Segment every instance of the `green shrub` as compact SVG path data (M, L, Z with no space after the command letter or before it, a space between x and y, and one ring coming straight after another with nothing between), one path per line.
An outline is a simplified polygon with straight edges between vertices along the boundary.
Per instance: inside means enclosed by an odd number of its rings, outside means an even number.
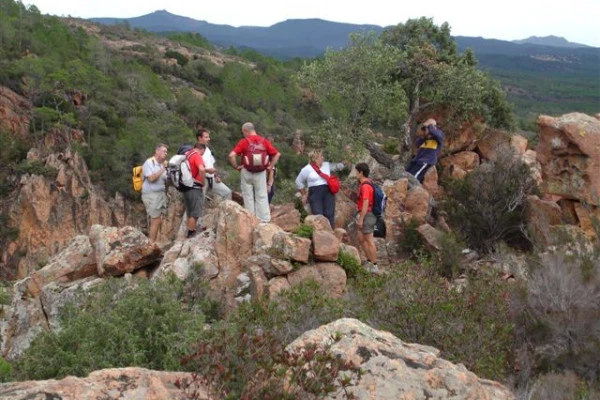
M25 174L40 175L46 177L50 179L55 179L58 173L58 171L54 168L45 166L43 162L36 160L33 161L25 160L19 164L15 166L15 173L19 175L19 176Z
M294 234L301 237L308 238L312 238L314 231L314 227L311 225L302 224L296 228L294 232Z
M196 398L193 394L195 385L200 384L208 388L211 395L220 398L235 399L239 398L260 399L266 398L289 399L321 398L317 396L333 392L338 372L343 370L358 373L354 368L332 355L328 348L307 348L303 354L292 354L284 351L285 346L304 332L335 320L343 316L342 302L325 295L316 282L307 282L279 294L276 301L262 300L251 303L244 303L224 320L205 331L194 352L182 359L185 368L198 374L196 379L179 383L190 399ZM310 369L304 368L310 362ZM288 382L290 387L284 389ZM338 382L342 387L344 382Z
M385 153L392 154L400 154L399 148L399 144L398 139L393 138L389 138L388 140L387 138L383 146L383 150Z
M352 256L348 252L340 251L338 255L337 263L343 268L346 274L349 279L361 279L370 274L367 273L360 263Z
M15 227L11 227L7 224L9 224L9 216L6 214L0 214L0 243L7 241L13 241L17 239L19 235L19 229Z
M447 213L450 225L458 229L471 248L481 251L491 251L499 240L514 246L528 248L530 244L524 233L524 217L526 197L536 191L536 183L532 177L528 166L514 156L512 151L498 152L496 161L490 161L471 172L462 180L448 180L443 184L448 194L441 203L442 207Z
M129 286L123 281L112 280L101 286L93 296L89 296L82 306L66 306L60 319L61 329L57 332L47 331L40 334L14 366L19 380L61 378L67 375L84 376L95 370L106 368L135 366L158 370L180 370L179 358L190 351L188 346L200 337L204 324L204 317L182 306L183 286L177 279L170 279L152 284L143 279L137 286Z
M348 307L346 312L352 314L377 329L387 330L404 341L430 345L440 349L443 357L453 362L460 362L480 376L497 380L507 377L510 372L511 350L513 342L511 322L508 315L507 289L498 282L472 278L461 292L450 288L445 278L439 276L435 268L427 262L419 265L408 263L388 268L386 277L376 277L358 287L348 287Z
M176 51L172 50L167 50L165 53L164 58L172 58L177 60L177 63L181 66L185 66L188 62L189 61L187 57L180 53Z
M196 351L182 360L184 365L195 372L192 378L177 380L176 385L183 389L186 399L201 399L197 390L199 386L206 388L211 397L225 399L317 399L336 391L343 391L349 384L352 378L360 374L360 369L330 351L330 345L323 348L310 344L298 352L286 352L284 343L269 331L255 330L242 325L232 326L219 325L213 328L213 333L209 338L198 345ZM346 372L342 378L337 377L342 371Z
M421 254L424 248L424 243L420 235L417 230L419 224L416 219L412 219L407 222L403 219L402 219L401 223L403 227L403 234L400 245L402 249L413 257L416 258Z
M0 358L0 383L3 382L7 382L11 380L12 372L12 368L10 364L1 357Z
M461 240L453 233L443 233L440 238L440 250L438 254L438 273L443 276L449 278L455 278L463 272L461 263L462 257L462 251L465 247Z

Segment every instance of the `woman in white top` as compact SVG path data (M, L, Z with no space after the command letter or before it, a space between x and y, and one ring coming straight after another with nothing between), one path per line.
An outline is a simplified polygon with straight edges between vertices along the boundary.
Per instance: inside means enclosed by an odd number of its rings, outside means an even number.
M329 189L326 179L321 177L313 165L317 166L323 174L330 175L332 171L342 170L345 164L341 163L334 164L324 161L323 150L317 149L309 152L309 162L300 172L295 181L298 190L300 191L303 204L309 203L311 211L313 215L323 215L328 219L332 228L335 228L334 222L335 210L335 196Z

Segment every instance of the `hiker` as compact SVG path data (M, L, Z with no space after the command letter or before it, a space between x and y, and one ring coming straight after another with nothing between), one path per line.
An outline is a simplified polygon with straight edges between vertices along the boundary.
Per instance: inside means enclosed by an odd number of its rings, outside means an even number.
M440 153L445 138L443 132L436 127L436 121L431 118L426 121L423 124L416 134L415 144L417 148L417 153L410 162L407 168L407 172L411 173L418 181L422 183L426 172L429 168L437 163L437 159Z
M230 164L241 173L241 189L245 208L255 215L262 222L270 222L270 209L268 201L267 188L267 170L272 170L277 163L280 156L279 151L266 139L260 136L256 133L254 125L250 122L246 122L242 126L241 134L245 137L239 141L230 153L228 157ZM241 156L241 164L238 165L237 156Z
M193 238L196 234L197 220L203 215L204 192L203 187L205 183L205 170L204 166L203 155L206 149L206 145L202 143L197 142L192 149L188 151L185 155L189 163L191 174L194 180L193 187L183 192L184 201L187 217L187 238Z
M196 135L197 142L205 145L206 147L205 151L202 157L204 162L206 184L204 187L204 195L206 196L211 192L216 194L227 200L232 200L232 190L224 183L223 183L215 167L215 159L211 150L209 147L210 141L210 132L204 128L198 128Z
M358 213L357 218L357 227L358 239L360 246L365 253L366 261L362 266L368 271L374 273L378 273L377 258L377 250L374 241L373 232L377 219L372 211L374 200L374 189L372 185L368 184L370 171L369 166L365 163L360 163L355 166L357 179L359 183L358 193L357 208Z
M345 164L341 163L334 164L324 161L323 151L320 149L316 149L309 152L309 163L302 168L295 181L297 189L300 191L302 203L304 204L309 203L312 215L323 215L328 219L332 229L335 228L334 222L335 212L335 195L330 191L329 186L325 178L319 174L331 175L332 171L342 170Z
M154 156L147 159L142 166L143 177L142 194L142 199L147 214L150 221L149 228L149 238L151 242L156 242L158 234L162 221L162 215L166 213L167 200L166 191L167 170L166 172L167 163L166 159L168 150L167 145L160 143L155 148Z

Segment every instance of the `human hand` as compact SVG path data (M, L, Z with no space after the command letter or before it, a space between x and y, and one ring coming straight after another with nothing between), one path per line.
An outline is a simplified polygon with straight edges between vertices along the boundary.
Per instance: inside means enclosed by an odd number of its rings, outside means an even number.
M164 160L162 164L164 168L167 168L168 166L168 161Z
M431 118L427 119L423 124L424 126L428 126L433 125L431 126L436 126L436 122L435 119Z

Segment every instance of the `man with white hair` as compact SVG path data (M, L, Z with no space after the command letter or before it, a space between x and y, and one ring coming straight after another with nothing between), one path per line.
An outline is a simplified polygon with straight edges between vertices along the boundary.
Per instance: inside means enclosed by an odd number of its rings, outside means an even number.
M280 157L279 151L265 138L257 134L254 126L251 122L247 122L242 125L242 135L245 137L239 141L228 156L230 164L241 173L241 189L245 208L257 216L261 222L270 222L270 209L268 200L266 171L274 168ZM238 164L237 157L241 157L241 164Z

